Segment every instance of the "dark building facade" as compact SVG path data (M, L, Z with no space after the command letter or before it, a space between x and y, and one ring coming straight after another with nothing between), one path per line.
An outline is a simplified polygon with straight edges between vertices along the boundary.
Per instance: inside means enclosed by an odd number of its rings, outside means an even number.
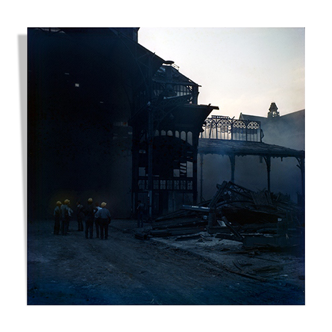
M133 202L137 203L138 198L148 207L150 216L164 214L176 210L183 204L197 204L197 153L198 139L204 120L215 107L197 104L199 89L198 85L180 73L172 61L166 61L153 76L149 103L144 103L140 113L133 117L131 122L133 129Z
M49 218L56 201L68 198L75 204L78 199L83 203L91 196L96 201L107 201L115 219L132 217L138 198L147 203L153 216L164 213L186 200L197 201L197 150L198 136L205 119L214 107L197 104L199 86L181 74L173 63L162 59L137 43L138 28L28 28L28 219Z

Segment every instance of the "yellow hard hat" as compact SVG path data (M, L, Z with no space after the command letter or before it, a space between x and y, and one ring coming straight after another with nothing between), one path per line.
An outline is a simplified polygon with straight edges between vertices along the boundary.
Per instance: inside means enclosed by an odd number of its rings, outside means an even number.
M64 204L69 204L70 202L70 200L69 199L65 199L64 202Z
M102 202L101 205L101 207L105 207L107 204L108 203Z
M89 197L88 202L92 202L93 200L94 199L90 198Z
M61 201L57 201L56 204L57 205L62 205Z

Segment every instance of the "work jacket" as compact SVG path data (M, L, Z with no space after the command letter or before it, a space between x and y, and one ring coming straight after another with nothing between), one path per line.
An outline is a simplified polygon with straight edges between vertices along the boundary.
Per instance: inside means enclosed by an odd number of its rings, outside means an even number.
M108 219L108 221L111 221L111 216L110 212L107 208L103 207L104 208L99 209L95 215L95 218L106 219Z
M61 215L62 219L69 219L70 215L71 217L73 213L73 211L68 205L64 204L62 205L61 206Z
M88 205L85 210L85 215L87 216L87 220L93 221L94 216L95 212L95 208L94 208L93 204L88 204Z
M58 206L56 206L54 210L54 215L56 219L60 219L61 211L60 207Z
M81 219L85 218L84 217L84 208L82 204L78 204L77 207L77 217Z

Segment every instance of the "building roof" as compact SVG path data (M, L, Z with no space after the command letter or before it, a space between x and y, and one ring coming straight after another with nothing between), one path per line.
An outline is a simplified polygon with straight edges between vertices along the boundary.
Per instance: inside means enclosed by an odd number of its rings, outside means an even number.
M160 102L159 107L154 107L154 120L156 129L163 130L183 130L200 132L204 121L213 110L218 109L218 106L190 104L184 102L185 96L182 97L172 98L164 100L162 104ZM130 120L130 126L134 120L137 127L146 127L148 120L148 112L147 109L145 111L140 113L141 114Z
M243 120L260 121L264 121L268 119L265 117L253 115L251 115L240 113L239 120Z
M153 78L154 82L166 83L177 84L188 85L192 85L199 86L199 85L181 73L180 74L179 69L176 65L172 64L174 65L162 65L155 74ZM167 74L167 70L171 71L170 72L171 78L170 80Z
M260 121L261 122L263 123L267 121L275 121L278 119L286 119L302 117L304 116L305 109L294 112L285 114L285 115L280 116L271 118L260 116L246 114L240 113L239 119L242 120Z
M267 156L275 158L291 157L300 158L304 158L304 151L292 149L276 145L263 143L264 142L233 141L235 140L208 139L200 139L199 142L198 153L209 154L232 155L241 156L250 155Z

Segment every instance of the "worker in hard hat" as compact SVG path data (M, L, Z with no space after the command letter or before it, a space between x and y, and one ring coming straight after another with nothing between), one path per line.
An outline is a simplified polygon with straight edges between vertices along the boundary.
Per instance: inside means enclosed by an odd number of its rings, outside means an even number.
M73 210L70 207L70 201L69 199L65 199L64 202L65 203L61 205L61 231L62 235L67 235L69 227L69 222L70 218L73 214Z
M100 228L100 222L99 218L95 218L94 221L96 232L96 237L99 238ZM95 204L95 214L101 209L100 205L97 201Z
M106 207L107 203L103 202L102 202L100 206L101 206L101 209L96 212L95 218L99 218L100 230L100 239L104 239L104 235L106 241L108 237L108 227L111 221L111 216L110 212Z
M87 240L90 237L91 240L93 237L93 228L95 211L92 198L89 198L88 200L88 204L85 210L86 219L85 224L86 225L85 230L85 236Z
M53 213L55 221L54 226L54 235L59 235L60 229L61 211L61 205L62 205L61 201L57 201L56 204L56 206Z
M76 212L78 227L78 231L83 231L83 227L84 211L84 206L79 202L77 202L77 214Z

